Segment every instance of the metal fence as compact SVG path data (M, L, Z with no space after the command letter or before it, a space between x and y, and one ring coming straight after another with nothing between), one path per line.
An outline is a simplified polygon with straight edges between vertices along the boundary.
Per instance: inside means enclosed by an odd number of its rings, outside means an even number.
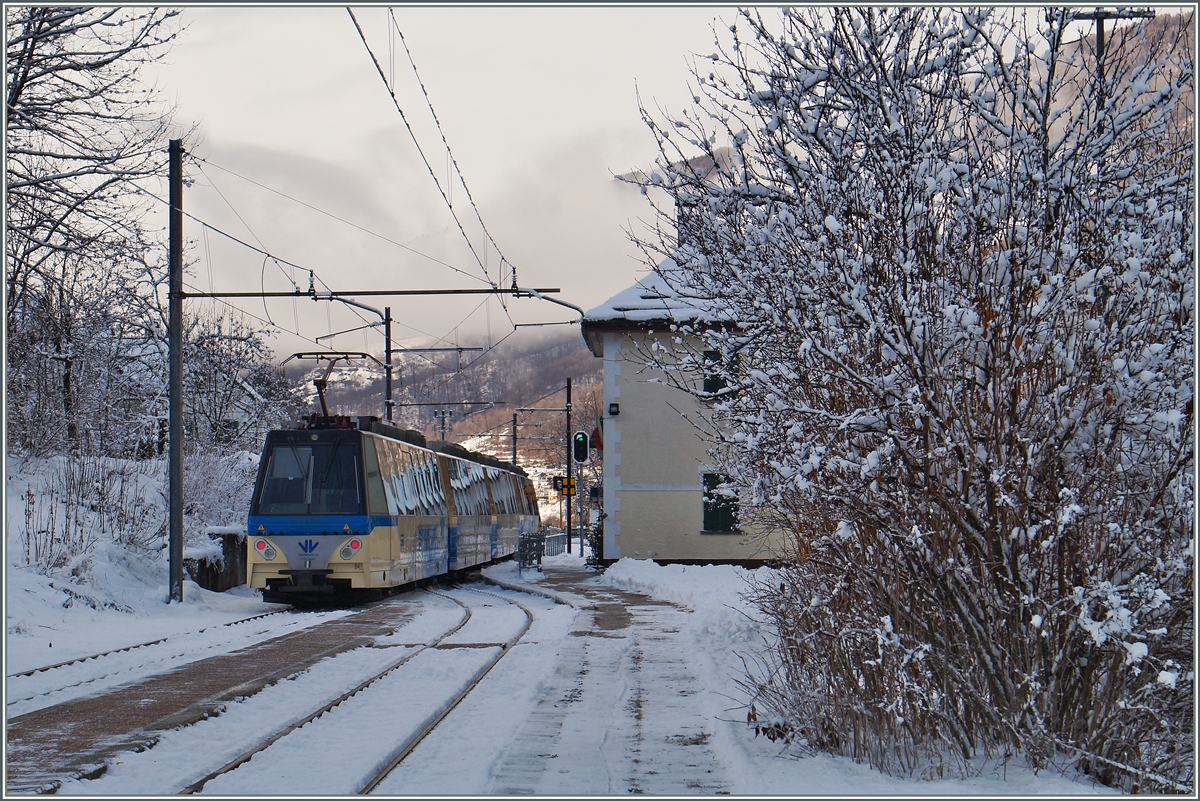
M567 533L546 534L541 532L533 534L526 534L519 538L517 553L519 574L525 567L536 567L540 572L543 557L559 555L567 551Z
M545 535L545 539L544 556L554 556L562 554L566 552L568 535L564 532L555 534Z

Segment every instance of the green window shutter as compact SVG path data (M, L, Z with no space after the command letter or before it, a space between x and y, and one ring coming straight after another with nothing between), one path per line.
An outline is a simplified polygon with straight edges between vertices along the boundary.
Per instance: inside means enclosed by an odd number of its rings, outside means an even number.
M704 358L707 365L713 365L714 367L710 367L711 373L706 370L706 374L703 380L703 392L707 394L715 394L727 386L726 382L720 375L716 373L715 366L721 363L721 354L717 351L704 351Z
M706 473L703 476L703 531L737 531L738 503L737 498L718 493L718 486L728 481L728 477L722 474Z

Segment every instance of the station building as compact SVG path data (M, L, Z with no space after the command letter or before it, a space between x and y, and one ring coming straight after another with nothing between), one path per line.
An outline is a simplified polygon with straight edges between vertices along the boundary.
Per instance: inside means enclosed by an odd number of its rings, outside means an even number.
M712 429L709 406L676 384L694 379L673 372L671 376L648 364L647 353L671 353L680 334L670 330L670 325L703 325L711 321L704 307L679 296L653 271L627 289L585 314L580 327L592 355L603 359L603 506L605 514L602 558L606 564L623 557L648 558L660 563L702 564L721 563L758 564L771 558L776 538L766 532L747 530L739 523L738 500L713 492L723 478L710 463L710 442L703 433ZM700 348L698 337L689 344Z

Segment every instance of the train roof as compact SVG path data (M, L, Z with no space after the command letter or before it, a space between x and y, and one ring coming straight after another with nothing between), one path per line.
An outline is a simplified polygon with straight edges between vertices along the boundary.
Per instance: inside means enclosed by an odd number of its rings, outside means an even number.
M399 428L383 421L374 416L358 416L354 418L344 416L332 417L325 421L318 415L312 415L309 419L301 421L302 427L325 429L356 429L404 442L424 449L507 471L523 476L528 476L524 470L512 463L503 461L489 455L473 452L457 444L444 441L429 441L420 431Z
M471 451L457 444L444 441L428 441L420 432L409 429L401 429L378 420L365 421L360 417L360 429L398 440L429 450L522 475L526 475L524 470L512 463L503 461L489 455Z
M471 451L457 444L444 441L433 441L426 445L427 449L478 463L483 465L497 468L524 476L526 474L523 469L510 462L506 462L486 454L482 454Z

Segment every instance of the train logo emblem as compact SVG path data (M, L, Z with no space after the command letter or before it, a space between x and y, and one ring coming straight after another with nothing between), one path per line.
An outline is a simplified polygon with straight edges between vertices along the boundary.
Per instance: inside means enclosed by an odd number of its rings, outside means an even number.
M299 547L303 553L308 554L315 552L319 545L317 541L310 539L308 539L299 543Z

